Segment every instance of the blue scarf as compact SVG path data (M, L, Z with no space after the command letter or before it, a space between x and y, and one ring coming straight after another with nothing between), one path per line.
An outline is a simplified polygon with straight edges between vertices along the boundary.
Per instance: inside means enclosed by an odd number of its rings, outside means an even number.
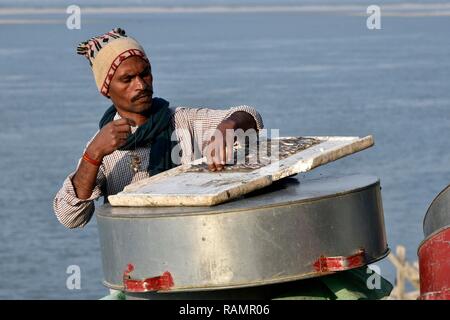
M133 150L137 147L144 147L150 144L150 151L149 164L147 170L150 175L154 175L174 167L171 157L171 152L176 143L170 140L173 130L171 122L171 112L169 108L169 102L161 98L152 98L151 113L146 123L138 127L136 131L128 137L125 143L119 150ZM99 125L100 129L113 120L117 112L116 107L113 105L108 108L100 121Z

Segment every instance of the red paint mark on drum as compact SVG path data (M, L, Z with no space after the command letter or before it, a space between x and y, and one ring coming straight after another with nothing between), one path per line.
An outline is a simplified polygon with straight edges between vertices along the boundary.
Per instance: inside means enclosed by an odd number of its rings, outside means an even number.
M124 272L123 278L124 290L128 292L144 292L155 291L168 290L175 285L171 274L167 271L160 276L153 277L141 280L132 279L130 274L134 269L134 265L128 264L127 268Z
M313 263L314 269L318 272L327 272L342 271L364 266L366 263L365 252L362 248L358 253L350 256L340 256L330 257L322 256Z

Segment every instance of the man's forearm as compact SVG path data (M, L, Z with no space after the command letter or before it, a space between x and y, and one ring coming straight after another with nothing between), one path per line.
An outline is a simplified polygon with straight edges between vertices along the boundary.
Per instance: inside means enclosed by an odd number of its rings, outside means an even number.
M238 111L233 113L226 119L234 122L234 128L237 129L241 129L245 131L249 129L253 129L257 130L257 125L255 120L253 116L250 114L244 111Z
M97 177L99 169L99 166L93 164L86 161L83 158L78 169L72 179L72 181L76 194L79 199L88 199L92 194L93 190L95 187ZM101 157L93 152L89 153L89 148L86 152L92 157L96 160L101 162Z

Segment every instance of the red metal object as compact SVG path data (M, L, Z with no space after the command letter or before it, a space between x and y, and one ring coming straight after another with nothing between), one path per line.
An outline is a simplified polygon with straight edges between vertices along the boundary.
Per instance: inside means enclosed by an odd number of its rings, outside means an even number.
M174 286L173 279L170 272L166 271L160 276L153 277L141 280L132 279L130 273L134 270L134 266L132 264L128 264L127 268L124 272L123 279L124 290L127 292L144 292L155 291L168 290Z
M448 290L444 290L437 292L433 292L429 293L421 294L419 298L421 300L450 300L450 290L446 289Z
M450 225L444 229L432 235L423 241L418 250L420 277L420 290L421 294L419 299L424 300L450 300Z
M365 253L364 249L360 249L356 254L349 256L340 256L330 257L322 256L317 260L313 264L315 270L319 272L329 272L342 271L364 266L366 263Z

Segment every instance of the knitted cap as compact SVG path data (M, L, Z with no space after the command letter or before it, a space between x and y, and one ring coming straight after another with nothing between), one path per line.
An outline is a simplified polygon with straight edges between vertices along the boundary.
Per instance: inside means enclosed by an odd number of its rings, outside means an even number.
M106 97L109 90L109 86L114 74L121 63L126 59L132 56L139 56L148 62L148 59L141 45L135 40L125 34L125 30L118 27L103 35L91 38L87 41L80 43L77 48L77 53L86 57L90 63L98 90Z

